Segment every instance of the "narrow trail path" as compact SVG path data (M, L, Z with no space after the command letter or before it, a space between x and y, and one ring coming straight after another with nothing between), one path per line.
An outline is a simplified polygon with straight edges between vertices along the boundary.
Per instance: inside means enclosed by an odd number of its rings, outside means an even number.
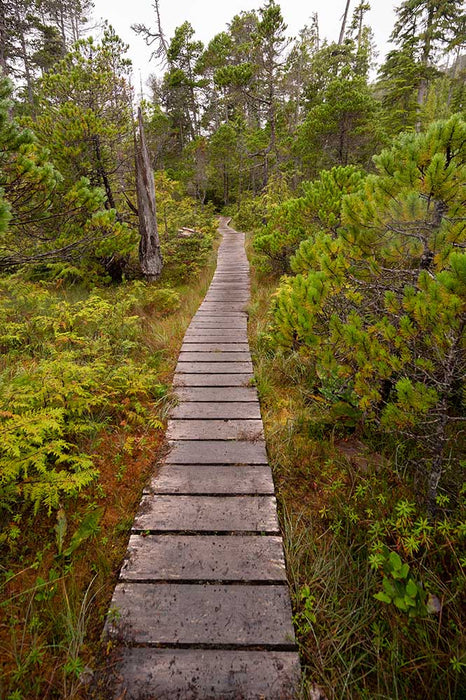
M256 389L249 386L252 373L245 308L249 298L249 267L244 248L244 235L233 230L222 220L220 229L223 236L218 255L218 265L210 287L185 336L174 378L179 402L172 414L167 433L171 449L161 468L145 492L133 526L128 553L110 608L119 610L117 619L110 614L106 627L106 634L121 641L115 698L202 700L289 699L297 697L299 670L272 477L268 463Z

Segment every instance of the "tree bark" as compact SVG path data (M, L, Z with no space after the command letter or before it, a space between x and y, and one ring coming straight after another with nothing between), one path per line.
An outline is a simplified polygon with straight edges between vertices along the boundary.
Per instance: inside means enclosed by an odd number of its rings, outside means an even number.
M152 169L144 131L141 108L138 108L138 117L139 136L136 149L136 180L140 239L139 250L139 259L142 272L148 281L155 281L161 273L163 262L160 246L157 226L154 175Z
M422 108L426 100L428 88L428 82L427 73L432 47L432 29L434 21L434 10L433 6L429 6L425 35L421 61L422 69L422 73L417 92L418 118L415 127L417 134L422 130L422 123L420 117Z
M342 21L338 43L339 45L343 43L348 13L351 0L347 0L345 9Z
M8 76L8 68L6 58L6 38L7 36L6 19L4 3L0 2L0 75Z

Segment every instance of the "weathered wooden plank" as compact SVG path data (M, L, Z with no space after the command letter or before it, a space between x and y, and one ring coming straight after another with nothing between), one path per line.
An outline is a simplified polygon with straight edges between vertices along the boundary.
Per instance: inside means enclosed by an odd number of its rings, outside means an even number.
M237 292L214 292L205 296L204 300L207 304L208 302L217 303L244 302L249 301L251 295L247 294L241 294Z
M208 328L212 329L216 328L223 331L225 329L235 330L239 329L243 330L247 330L248 324L248 320L246 316L235 318L236 317L209 316L199 315L193 318L187 330L191 330L195 328Z
M197 328L201 328L238 329L247 330L247 319L232 319L217 317L208 319L196 318L190 323L189 328L191 330Z
M166 437L170 440L249 440L264 439L262 420L251 420L247 419L231 420L199 419L177 420L172 420L168 422Z
M187 402L177 405L171 412L171 417L175 419L252 419L259 420L261 417L259 404L250 402L226 402L228 403L214 402L210 403L204 402Z
M209 290L217 291L228 290L247 290L249 293L249 280L247 281L242 280L241 282L214 280L210 285Z
M180 386L176 388L176 395L180 401L185 402L238 402L258 402L257 391L254 387L182 387Z
M248 319L248 313L246 310L242 311L215 311L209 310L201 309L196 312L196 319L228 319L239 318Z
M234 269L222 269L213 276L211 284L214 286L224 284L236 285L238 286L243 285L243 289L249 289L250 281L250 275L248 270L244 269L232 270Z
M247 311L248 302L203 302L200 307L199 306L200 311L221 312L222 313L228 311L232 312L239 311Z
M174 375L173 386L195 386L202 387L215 386L220 387L224 386L233 387L246 387L253 377L252 373L246 374L184 374L178 373Z
M207 363L205 362L192 362L178 361L176 368L176 373L185 374L252 374L253 368L251 361L235 361Z
M207 310L210 309L230 311L237 311L244 310L247 305L246 301L235 301L203 301L198 309L203 309Z
M217 355L222 352L233 353L249 353L249 347L247 343L226 342L220 343L222 342L212 343L208 342L198 343L184 342L181 348L182 353L188 352L191 353L214 353Z
M247 333L239 329L235 330L231 329L226 329L222 330L216 329L197 329L192 331L187 331L185 336L183 345L189 343L193 343L197 344L204 343L210 344L215 343L223 343L240 344L245 345L247 342Z
M221 700L258 700L263 697L269 700L294 700L298 695L300 667L297 652L269 651L159 649L147 647L123 649L113 674L116 685L108 696L114 700L143 700Z
M233 329L211 328L197 328L192 330L188 329L184 338L184 342L192 342L193 338L199 338L208 342L216 342L211 339L213 338L219 338L223 342L230 341L232 342L247 343L247 333L245 329Z
M106 631L109 635L127 643L146 644L157 644L270 645L294 649L294 633L291 621L291 610L287 587L282 585L253 586L235 585L169 584L121 583L116 587L110 608L119 610L119 620L113 615L107 625Z
M232 301L234 296L250 298L249 284L244 282L232 282L230 283L218 283L214 286L210 288L204 299L209 301L208 297L226 296Z
M230 581L273 581L278 583L286 580L282 541L279 536L236 536L232 537L203 535L197 536L174 535L169 537L153 535L146 536L132 535L129 542L127 556L120 573L120 581L156 581L179 580L196 582L207 581L225 582Z
M195 495L228 495L251 494L274 495L274 489L271 471L269 465L221 465L163 464L157 475L153 477L149 485L144 489L144 493Z
M251 362L251 356L248 351L238 352L229 352L225 351L221 352L196 352L182 351L179 355L179 362L198 362L202 363L233 362Z
M267 456L264 442L237 441L233 442L223 441L174 441L170 443L170 451L166 459L167 463L180 464L267 464Z
M241 278L222 278L224 279L217 278L213 280L207 293L223 293L228 292L245 294L250 294L250 282L249 277L245 276Z
M203 532L260 532L279 533L275 498L271 496L203 496L155 495L143 495L133 526L133 531L147 531L164 532L169 531L184 532L188 531Z

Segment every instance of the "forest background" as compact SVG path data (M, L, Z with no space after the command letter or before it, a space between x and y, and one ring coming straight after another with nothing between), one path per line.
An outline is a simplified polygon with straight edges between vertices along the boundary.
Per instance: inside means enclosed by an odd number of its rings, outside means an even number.
M89 29L92 4L75 0L0 0L0 396L1 696L6 698L87 697L100 662L99 634L140 494L163 437L164 419L171 404L170 379L184 330L209 281L215 245L216 212L232 215L236 226L248 231L253 274L250 331L258 387L281 512L296 627L304 670L303 697L319 691L329 698L459 698L464 688L464 455L465 197L465 12L459 0L405 0L397 6L391 49L375 75L375 49L366 2L344 2L338 42L321 39L317 13L295 38L289 37L279 4L269 0L258 10L240 12L204 47L186 21L167 39L155 1L153 26L134 25L134 31L149 43L160 69L141 108L155 177L158 224L164 267L156 283L145 280L138 259L138 206L134 166L137 144L131 71L124 44L107 23L94 40Z

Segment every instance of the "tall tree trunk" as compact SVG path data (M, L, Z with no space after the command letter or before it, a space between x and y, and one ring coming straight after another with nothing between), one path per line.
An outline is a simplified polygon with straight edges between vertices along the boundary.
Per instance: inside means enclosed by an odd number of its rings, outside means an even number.
M450 107L452 100L455 81L458 73L458 69L460 65L461 51L461 46L457 46L456 55L453 61L453 67L452 72L450 78L448 94L447 101L447 106Z
M432 29L434 21L434 14L435 10L431 3L429 7L427 19L425 35L421 61L422 69L422 73L418 88L417 96L418 112L419 115L415 126L416 132L420 133L422 126L420 116L420 112L426 100L428 88L428 83L427 72L432 46Z
M154 177L145 137L141 108L138 108L138 119L139 137L136 149L136 180L140 239L139 250L139 259L142 272L148 281L155 281L161 273L163 262L160 246L157 226Z
M33 82L30 66L28 52L27 44L25 36L24 22L19 13L18 7L16 9L16 18L19 31L19 37L21 48L21 57L24 67L24 73L26 81L28 100L32 108L33 116L34 114L34 105Z
M106 170L102 161L102 156L100 139L99 135L92 135L92 141L94 148L94 152L96 160L96 167L97 171L105 190L106 196L106 201L105 205L107 209L116 209L116 205L110 181Z
M7 35L6 18L6 9L3 3L4 2L0 2L0 74L4 76L8 75L8 68L6 58L6 39Z
M347 0L346 3L344 14L342 19L342 23L339 37L338 44L342 44L343 43L346 26L349 8L351 0Z

